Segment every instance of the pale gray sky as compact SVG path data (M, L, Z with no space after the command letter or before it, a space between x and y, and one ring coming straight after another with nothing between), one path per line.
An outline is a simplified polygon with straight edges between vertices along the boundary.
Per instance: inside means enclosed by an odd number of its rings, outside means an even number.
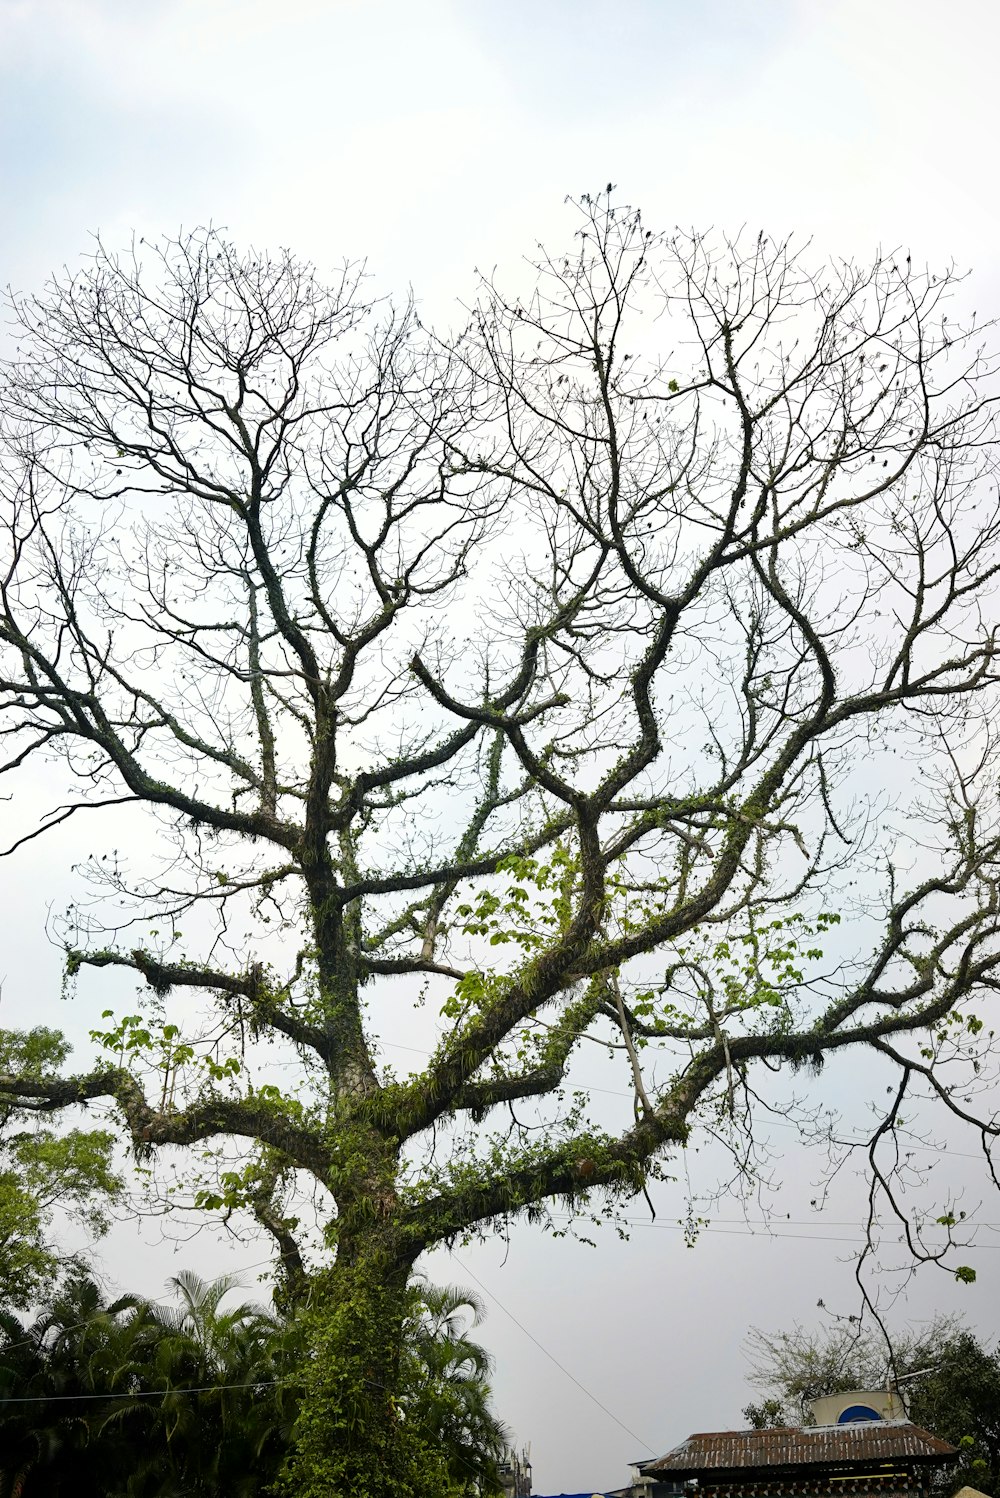
M878 244L973 267L981 312L1000 311L1000 240L996 202L995 70L1000 24L994 0L695 0L450 0L78 0L0 0L0 280L27 290L85 249L92 230L110 243L212 219L239 240L291 246L323 265L363 255L387 290L411 284L439 318L472 288L472 265L513 264L540 238L558 242L568 231L563 196L615 181L651 222L812 234L821 253L868 253ZM436 1277L480 1281L632 1434L590 1401L495 1304L484 1332L498 1359L499 1409L532 1447L538 1491L584 1490L625 1482L627 1459L666 1449L692 1430L738 1425L747 1394L740 1344L748 1326L813 1320L817 1298L847 1307L859 1191L847 1180L820 1223L808 1210L817 1166L775 1131L788 1181L775 1238L749 1236L731 1206L691 1250L679 1231L684 1185L657 1192L658 1219L624 1244L605 1231L596 1250L518 1228L509 1246L498 1242L434 1260ZM5 1024L50 1020L82 1034L93 1020L58 1006L58 964L41 931L47 903L69 898L68 863L114 833L91 824L3 869L12 921L3 952ZM998 1332L999 1233L986 1230L976 1288L922 1279L907 1313L964 1308L987 1335ZM103 1252L108 1274L154 1293L180 1262L148 1226L118 1230ZM204 1236L183 1255L212 1271L264 1258L250 1247L213 1249ZM951 1183L974 1179L973 1163L956 1154L926 1157ZM827 1080L830 1097L864 1096L865 1072ZM692 1156L694 1185L706 1183L713 1162Z

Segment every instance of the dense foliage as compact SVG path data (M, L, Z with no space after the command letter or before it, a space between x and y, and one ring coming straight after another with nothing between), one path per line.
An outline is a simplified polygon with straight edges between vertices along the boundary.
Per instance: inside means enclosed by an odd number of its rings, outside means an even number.
M36 1318L26 1323L0 1310L0 1498L253 1498L275 1491L287 1460L299 1400L304 1349L300 1326L252 1304L225 1305L236 1285L227 1276L208 1284L187 1270L170 1281L177 1302L164 1307L127 1295L108 1303L96 1283L80 1271L70 1277ZM487 1353L468 1336L467 1321L481 1315L476 1299L453 1289L420 1284L407 1321L400 1413L448 1473L439 1490L443 1498L498 1492L497 1467L507 1436L490 1405Z
M907 1398L910 1418L959 1447L960 1461L949 1475L949 1491L954 1492L967 1484L996 1498L1000 1498L1000 1346L990 1349L968 1331L957 1330L938 1345L930 1369L911 1383Z
M123 1181L113 1164L115 1134L108 1129L53 1129L44 1125L44 1114L33 1114L29 1108L8 1106L0 1098L0 1306L18 1310L37 1302L52 1290L60 1270L66 1267L67 1253L53 1238L53 1216L77 1221L91 1242L107 1231L109 1210L121 1196ZM56 1074L70 1050L60 1033L37 1027L29 1032L0 1031L0 1070L15 1070L42 1078Z

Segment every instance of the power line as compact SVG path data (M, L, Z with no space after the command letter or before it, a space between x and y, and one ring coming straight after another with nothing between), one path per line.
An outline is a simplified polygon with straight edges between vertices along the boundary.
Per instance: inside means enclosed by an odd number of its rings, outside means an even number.
M697 1227L694 1231L696 1236L706 1232L742 1236L751 1236L762 1239L781 1238L803 1241L819 1241L853 1244L865 1242L865 1237L806 1233L788 1233L766 1227L755 1228L751 1225L742 1228L738 1226L715 1226L709 1223ZM690 1231L683 1224L648 1220L643 1218L619 1218L625 1225L680 1232ZM1000 1244L987 1243L966 1245L975 1249L1000 1249ZM579 1220L569 1214L551 1213L552 1217L564 1221ZM973 1223L968 1223L969 1228L978 1225Z
M174 1394L195 1394L228 1390L258 1389L275 1386L282 1381L274 1379L242 1383L179 1388L168 1388L161 1390L137 1391L130 1393L107 1393L0 1397L0 1404L44 1403L63 1402L127 1400L145 1398L162 1398Z
M914 1152L931 1153L979 1161L983 1159L983 1153L961 1151L942 1146L923 1144L914 1144L909 1147ZM584 1080L575 1084L575 1090L632 1100L633 1093L589 1084ZM429 1058L433 1053L423 1048L411 1046L385 1040L378 1040L380 1046L397 1049ZM801 1134L799 1126L791 1122L771 1118L767 1121L769 1127L791 1129ZM852 1145L861 1145L868 1142L865 1138L845 1142ZM298 1063L290 1062L277 1064L295 1065Z
M857 1225L856 1219L846 1220L829 1219L822 1211L816 1218L804 1219L792 1219L781 1214L774 1214L774 1220L784 1225L795 1226L806 1226L819 1225L818 1216L822 1214L824 1226L853 1227ZM766 1233L771 1230L763 1224L758 1228L745 1217L732 1219L713 1216L707 1220L714 1226L721 1224L729 1226L745 1227L754 1232ZM961 1225L967 1228L986 1228L992 1230L1000 1230L1000 1223L967 1218L961 1221ZM628 1219L640 1224L659 1226L673 1226L668 1223L651 1223L646 1219Z
M652 1444L646 1442L625 1424L595 1395L573 1375L510 1310L457 1255L452 1252L452 1256L459 1265L464 1273L468 1274L494 1303L551 1362L590 1400L639 1445L651 1450L655 1449Z

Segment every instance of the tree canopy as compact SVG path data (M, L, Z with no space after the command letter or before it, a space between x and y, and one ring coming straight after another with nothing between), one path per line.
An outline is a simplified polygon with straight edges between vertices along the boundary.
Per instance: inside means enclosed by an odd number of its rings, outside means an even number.
M879 1323L868 1324L854 1316L841 1316L819 1328L799 1327L773 1332L755 1327L746 1339L751 1366L751 1382L765 1393L768 1411L776 1417L764 1423L807 1423L810 1417L810 1402L826 1395L849 1391L886 1389L937 1363L942 1345L954 1343L964 1330L958 1318L942 1315L921 1326L890 1335Z
M115 1133L108 1129L51 1129L29 1110L0 1101L0 1307L26 1309L51 1291L69 1256L59 1241L52 1220L59 1214L77 1220L92 1241L108 1231L110 1209L121 1197L124 1181L114 1166ZM40 1080L51 1079L66 1061L70 1049L60 1033L40 1027L28 1032L0 1031L0 1068Z
M111 1099L140 1154L219 1142L246 1152L197 1194L205 1210L252 1213L273 1234L293 1300L303 1281L302 1186L316 1190L329 1261L311 1283L308 1369L290 1492L434 1492L440 1466L396 1412L407 1279L423 1250L498 1222L630 1197L702 1125L722 1133L742 1162L772 1075L851 1051L874 1053L895 1080L867 1140L873 1209L897 1214L914 1255L951 1264L957 1217L944 1202L929 1236L909 1214L896 1136L921 1095L976 1131L988 1163L996 1135L988 1022L998 980L997 633L991 604L1000 560L992 335L961 315L954 275L935 276L901 257L818 264L788 241L657 233L607 193L577 203L577 235L566 254L541 253L522 295L484 277L464 324L446 336L425 329L415 304L380 301L351 265L327 283L291 253L242 252L210 229L119 255L100 244L84 268L15 303L21 341L4 379L0 696L10 774L34 755L59 756L78 789L23 841L101 805L144 809L142 842L91 860L92 889L63 918L67 971L89 1003L109 968L134 974L142 998L94 1028L106 1058L77 1076L0 1075L0 1097L45 1111ZM620 1126L593 1122L572 1078L586 1039L619 1055L635 1104ZM407 1076L385 1062L396 1015L423 1005L429 1058Z
M948 1476L953 1493L967 1484L996 1498L1000 1491L1000 1348L990 1348L964 1327L938 1345L929 1369L913 1382L907 1399L911 1419L953 1443L959 1450L959 1462Z

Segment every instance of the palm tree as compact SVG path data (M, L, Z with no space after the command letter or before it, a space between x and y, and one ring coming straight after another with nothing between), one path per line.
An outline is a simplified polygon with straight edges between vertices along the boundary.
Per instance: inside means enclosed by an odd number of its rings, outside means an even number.
M0 1498L29 1498L33 1493L103 1498L114 1489L118 1471L128 1469L131 1450L142 1450L146 1444L137 1425L148 1426L150 1410L134 1397L144 1385L144 1370L149 1361L150 1331L139 1300L125 1296L108 1305L98 1284L78 1271L64 1283L47 1309L29 1326L6 1314L0 1322L4 1340L0 1353L0 1372L4 1397L15 1401L0 1413ZM131 1396L111 1404L94 1395ZM104 1428L113 1407L117 1422L114 1430Z
M255 1498L280 1465L289 1430L275 1417L281 1324L259 1306L243 1305L224 1311L220 1303L237 1285L229 1276L210 1284L187 1271L170 1282L181 1298L180 1306L163 1308L127 1295L107 1305L99 1286L87 1276L72 1277L30 1327L7 1314L0 1323L0 1378L5 1396L31 1402L5 1407L0 1416L0 1498L62 1498L222 1498Z
M40 1350L28 1325L10 1311L0 1309L0 1398L5 1400L23 1397L23 1391L36 1383L41 1366ZM26 1407L0 1405L4 1413L0 1418L0 1498L18 1498L35 1455L30 1437L30 1430L25 1421Z
M179 1299L175 1306L150 1308L160 1332L156 1358L156 1375L165 1395L160 1409L162 1440L185 1493L250 1498L263 1491L279 1468L290 1428L282 1416L279 1382L284 1372L283 1323L262 1306L246 1302L224 1309L223 1303L240 1282L229 1274L209 1282L187 1269L167 1282Z
M422 1278L415 1286L415 1305L408 1330L408 1344L417 1367L407 1410L447 1454L449 1473L455 1495L500 1493L498 1464L510 1442L510 1432L492 1411L488 1379L493 1366L489 1352L467 1334L483 1320L484 1306L473 1292L453 1286L434 1286Z
M179 1302L176 1306L154 1307L154 1314L165 1331L180 1336L199 1353L204 1373L219 1380L254 1356L253 1350L265 1346L282 1325L276 1316L260 1305L247 1302L223 1311L222 1303L233 1290L242 1286L234 1275L224 1275L212 1281L206 1281L193 1271L184 1270L167 1281L167 1286L176 1292Z

